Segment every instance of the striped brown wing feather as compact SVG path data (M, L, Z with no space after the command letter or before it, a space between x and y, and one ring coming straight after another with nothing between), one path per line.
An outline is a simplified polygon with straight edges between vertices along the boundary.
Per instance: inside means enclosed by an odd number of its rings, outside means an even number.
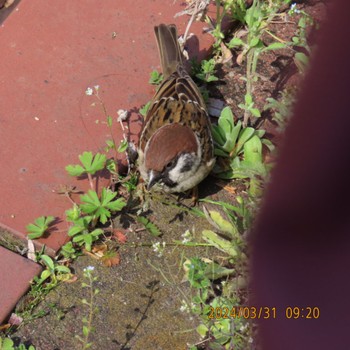
M180 123L189 127L198 135L203 147L201 148L207 150L209 154L203 155L204 159L209 159L213 158L213 154L212 147L204 147L204 144L212 144L209 118L205 108L202 107L201 100L197 101L194 94L192 98L189 97L192 87L188 88L189 85L182 82L179 86L178 90L173 88L167 91L171 91L171 95L153 101L149 110L141 136L140 141L140 148L144 150L148 140L149 140L157 129L165 125L173 123Z
M178 123L189 126L199 137L202 146L206 143L212 145L212 142L209 119L204 101L198 88L186 71L182 64L182 55L177 40L177 31L174 25L161 25L155 28L155 32L161 60L162 68L165 79L160 86L152 100L149 110L145 118L143 130L141 134L139 145L142 151L156 130L167 124ZM213 158L213 147L201 147L210 153L203 155L205 160Z

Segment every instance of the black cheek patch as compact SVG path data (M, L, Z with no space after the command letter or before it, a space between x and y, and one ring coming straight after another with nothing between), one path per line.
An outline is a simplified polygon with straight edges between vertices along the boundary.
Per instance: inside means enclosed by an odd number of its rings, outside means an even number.
M170 188L173 188L177 186L179 184L170 180L167 176L163 178L162 179L163 184Z
M191 170L193 163L194 162L187 162L180 170L181 173L187 172L187 171Z
M182 173L186 172L192 169L193 165L193 160L191 158L187 158L185 161L185 163L180 170L181 174Z

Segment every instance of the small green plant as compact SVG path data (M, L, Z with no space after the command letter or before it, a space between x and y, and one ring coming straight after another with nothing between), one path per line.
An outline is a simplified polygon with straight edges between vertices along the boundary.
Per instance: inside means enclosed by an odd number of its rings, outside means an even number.
M93 243L100 239L104 232L102 228L96 228L97 223L105 224L111 217L113 213L120 211L125 207L126 203L124 198L115 199L117 193L107 188L103 188L100 195L95 191L92 177L96 172L106 168L112 173L116 172L115 163L113 160L108 160L104 154L97 153L95 156L90 152L84 152L79 158L83 166L79 165L70 165L65 168L71 176L80 176L86 173L89 178L91 188L87 193L80 196L81 204L77 204L73 202L73 208L66 210L66 220L74 224L68 229L68 235L73 237L73 242L91 252ZM71 258L77 255L73 245L65 245L61 252L65 258Z
M52 216L41 216L34 221L34 225L33 223L28 224L26 227L28 233L28 238L31 239L36 239L42 237L48 229L50 225L54 222L55 218Z
M230 313L240 302L238 296L233 297L228 295L224 290L222 296L217 296L212 287L215 279L221 278L233 274L236 270L225 268L214 262L209 262L197 257L194 257L184 263L187 279L194 290L195 294L190 301L183 301L183 306L179 309L182 311L188 311L200 316L201 324L197 327L197 331L204 340L200 343L206 343L206 348L213 349L234 349L245 350L247 345L250 340L247 336L247 328L245 319L237 317L223 317L223 314L217 311L228 309ZM194 345L191 349L198 349Z
M18 345L20 346L15 346L13 340L9 338L4 338L0 337L0 350L35 350L35 346L31 345L28 347L27 347L23 344Z
M155 70L151 72L150 75L149 83L152 85L159 85L163 80L163 75L157 71Z
M147 103L141 108L140 109L139 111L142 116L145 117L146 117L148 111L151 103L151 101L150 101Z
M143 225L148 232L153 236L159 236L162 234L159 228L152 222L147 218L143 216L136 216L136 220Z
M196 64L195 61L192 61L192 72L195 77L207 83L208 83L219 80L217 79L219 78L215 76L216 70L215 71L215 66L216 64L214 59L211 59L207 60L202 60L200 64Z
M224 17L230 12L233 18L242 22L246 11L246 5L244 0L215 0L216 7L216 11L215 26L213 23L207 16L207 22L213 26L211 33L215 39L215 42L213 46L215 52L219 53L222 44L225 36L222 30L222 22Z
M64 258L68 260L75 260L81 253L78 252L75 248L72 242L70 241L63 245L60 250L60 253L63 257Z
M263 110L267 110L271 111L272 116L272 120L276 122L278 126L278 131L283 131L287 123L290 116L292 107L295 102L295 92L288 90L284 90L279 94L279 98L277 99L271 97L266 99L266 103Z
M138 182L138 175L134 173L130 173L129 175L122 180L122 183L124 187L129 193L135 190L136 190Z
M241 103L237 106L245 111L245 113L249 113L255 117L261 117L261 114L259 110L260 109L254 108L254 104L252 96L250 94L246 94L245 97L245 104Z
M313 25L314 23L313 19L310 15L303 11L297 9L296 4L292 4L291 8L289 12L288 11L289 15L293 16L297 14L301 16L298 22L298 28L295 34L292 38L290 45L294 47L300 48L298 49L294 56L294 61L296 65L301 73L305 73L305 72L309 65L309 56L311 52L311 49L308 43L307 38L307 33L306 29L308 25ZM305 51L303 52L299 49L301 48Z
M66 166L67 172L72 176L80 176L84 174L87 174L89 181L91 189L94 189L94 185L92 177L96 172L104 169L107 160L106 155L98 153L94 155L90 152L84 152L83 154L79 155L79 159L83 165L70 165Z
M81 300L82 304L88 307L88 316L82 319L83 325L82 332L83 336L76 335L76 338L80 341L82 349L87 349L91 347L93 343L89 341L90 335L94 330L93 325L93 317L98 313L98 308L94 306L95 298L98 293L99 293L99 289L95 288L94 285L98 278L93 276L94 266L89 266L85 268L83 273L85 281L82 284L82 288L86 288L89 294L88 299L85 298Z
M248 327L247 320L242 317L234 317L235 312L234 310L241 308L236 304L234 299L223 297L215 297L205 309L205 313L202 317L202 324L197 327L197 332L204 338L209 338L208 344L210 349L225 349L229 350L233 349L244 350L248 348L248 344L253 341L247 334L249 329ZM229 317L223 317L227 309L228 311Z
M114 212L121 211L126 204L124 198L119 198L115 200L113 199L117 196L117 192L113 192L109 189L103 188L100 198L96 192L90 189L87 194L80 196L81 201L80 208L83 213L93 216L93 225L99 220L103 224L107 223L107 219L111 217L111 213Z
M217 210L207 210L204 206L204 213L207 219L214 229L202 230L202 236L204 240L227 255L225 260L229 263L227 267L210 260L196 257L187 260L184 264L186 278L194 290L191 299L183 300L180 310L190 312L199 316L201 322L196 330L203 339L200 343L209 349L234 349L245 350L253 341L251 334L251 327L245 318L239 313L246 298L247 280L247 245L242 235L251 227L254 204L248 199L244 201L242 197L236 196L237 204L213 201L209 199L202 199L201 202L218 206L226 214L225 216ZM194 346L190 348L195 350L203 348Z
M244 111L243 126L247 126L250 121L250 117L260 117L260 111L253 107L253 84L258 79L256 72L258 59L262 52L270 50L276 50L288 47L287 43L280 39L270 32L267 28L270 22L278 15L278 11L282 4L286 4L290 2L289 0L281 0L272 2L268 1L253 0L252 4L248 9L244 10L239 5L232 9L233 11L237 10L239 12L232 12L232 16L239 19L246 28L247 34L244 39L236 36L228 43L228 47L232 49L241 48L242 50L238 57L241 64L246 56L246 76L244 79L246 82L246 88L245 103L240 106ZM266 32L274 41L267 45L264 44L262 37Z
M253 217L253 213L255 209L254 199L244 199L240 196L236 196L236 200L237 204L228 203L220 201L215 201L208 199L201 199L200 201L204 203L209 203L218 206L222 208L229 219L229 224L225 225L230 229L226 229L220 222L220 214L216 214L216 216L210 215L209 222L215 227L222 231L231 230L234 239L238 233L241 235L248 230L251 226ZM238 236L238 244L240 244L241 236ZM208 218L208 214L206 214L207 220ZM217 221L216 217L219 219Z
M92 216L84 216L77 219L73 221L73 226L69 227L68 234L69 236L73 237L73 242L77 244L81 247L85 247L86 251L91 251L92 245L97 240L103 235L104 231L101 229L92 229L91 226Z
M208 221L221 233L219 234L211 230L203 230L202 233L203 239L218 249L226 253L231 257L235 257L239 254L240 250L240 246L242 243L242 239L239 235L237 227L234 223L224 219L219 212L215 211L210 211L204 210Z
M184 266L188 268L187 276L189 283L190 281L191 286L200 291L192 301L198 306L205 303L209 295L210 280L204 271L206 271L207 263L200 258L195 257L190 259L190 261ZM192 310L194 311L201 312L200 308Z
M40 276L35 276L33 280L37 288L42 286L45 282L45 289L50 290L57 285L59 281L66 279L71 276L71 272L69 268L65 266L59 264L54 260L47 255L43 254L40 255L38 261L46 268L41 272Z
M222 111L218 121L218 125L212 125L212 130L215 146L215 155L220 157L212 172L217 176L224 179L243 178L252 178L255 176L266 176L266 169L262 157L262 144L265 143L271 150L273 147L270 141L263 139L264 134L264 130L256 130L251 127L247 127L243 128L241 120L234 124L234 117L230 108L226 106Z

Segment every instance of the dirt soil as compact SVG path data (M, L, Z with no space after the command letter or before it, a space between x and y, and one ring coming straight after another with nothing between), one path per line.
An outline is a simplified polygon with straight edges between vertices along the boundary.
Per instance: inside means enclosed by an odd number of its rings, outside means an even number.
M87 315L87 307L81 303L81 298L87 298L87 290L81 287L84 267L95 266L94 275L98 277L95 285L101 291L96 297L96 306L99 310L93 322L96 331L91 335L92 349L133 349L168 350L186 349L187 345L201 341L195 330L199 320L180 309L182 300L191 301L191 289L188 282L182 282L184 274L183 263L187 257L200 256L220 261L222 253L216 249L167 246L161 258L148 246L131 248L126 245L120 249L121 261L118 266L107 268L92 258L85 256L80 257L71 265L78 279L73 283L63 283L46 297L34 312L34 316L43 311L45 316L33 319L19 329L13 336L23 342L35 345L37 350L67 350L81 348L74 335L82 335L82 318ZM164 241L170 243L175 239L182 240L181 236L188 228L194 233L195 241L201 241L201 230L211 228L208 222L176 207L168 206L156 201L151 201L150 216L164 234L160 237L153 237L146 231L134 231L141 226L133 221L127 234L129 243L145 244ZM278 92L286 87L295 88L300 82L301 78L291 56L292 52L288 49L267 53L262 56L258 67L259 83L255 84L254 97L261 111L267 97L272 96L278 99ZM223 98L226 104L232 107L234 114L238 117L242 117L242 112L237 106L244 98L244 82L240 79L244 74L244 68L235 63L235 55L231 61L221 66L220 73L222 81L213 85L211 92L215 97ZM229 191L223 188L223 183L209 176L200 186L199 196L234 203L236 193L241 190L235 182L231 183ZM304 10L318 21L325 16L326 6L323 1L298 1ZM296 29L297 17L290 23L275 23L271 31L278 32L279 38L289 41ZM264 126L270 129L272 137L276 137L275 126L269 119L269 115L264 115ZM311 28L310 41L315 39Z
M82 335L82 318L87 316L87 307L81 304L81 300L88 297L88 290L82 288L83 269L90 265L95 268L93 272L98 278L95 287L101 291L96 297L96 306L99 310L93 322L95 330L90 339L94 344L90 349L164 349L185 350L188 344L192 344L201 340L194 330L199 321L189 313L180 311L182 299L191 302L191 289L188 282L182 282L184 275L183 264L188 257L199 256L220 261L221 252L213 248L205 247L189 248L168 245L161 258L155 253L150 245L158 241L171 244L175 240L182 240L181 235L189 228L193 233L195 241L201 241L201 230L210 228L208 222L176 207L166 205L155 200L150 202L150 217L164 234L160 237L152 237L147 231L127 232L128 241L142 246L131 248L126 245L120 249L121 265L107 268L89 256L79 257L71 266L78 279L75 283L63 283L46 297L33 314L44 313L44 317L32 320L17 331L15 336L28 344L34 344L37 350L53 349L57 350L76 349L81 347L74 335ZM209 189L218 193L211 197L216 200L232 201L232 196L215 185L210 177L202 184L200 194L203 198ZM167 201L175 202L173 197L162 197ZM131 223L131 228L141 228L139 224Z

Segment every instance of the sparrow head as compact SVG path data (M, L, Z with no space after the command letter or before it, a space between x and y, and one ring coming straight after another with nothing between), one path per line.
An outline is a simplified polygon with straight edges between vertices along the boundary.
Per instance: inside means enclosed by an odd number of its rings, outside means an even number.
M182 192L195 186L198 182L193 185L193 181L189 181L197 171L201 161L201 151L198 139L194 132L188 127L178 123L174 123L163 126L157 130L147 143L144 154L144 163L148 185L147 188L150 189L157 184L166 191L171 192Z

